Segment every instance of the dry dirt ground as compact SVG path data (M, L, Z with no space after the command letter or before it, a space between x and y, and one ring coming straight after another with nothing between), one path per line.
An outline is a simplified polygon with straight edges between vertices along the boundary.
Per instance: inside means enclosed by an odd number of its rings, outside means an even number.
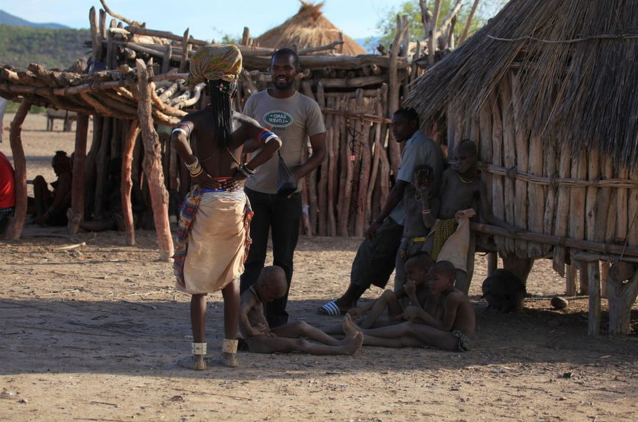
M428 349L387 349L366 347L355 357L317 357L298 354L261 355L239 352L240 366L237 370L214 365L204 372L193 373L175 366L176 361L190 352L189 296L175 292L170 264L159 261L154 232L137 231L137 247L127 247L120 232L84 233L69 238L65 231L27 226L21 241L0 243L2 290L0 294L0 421L125 421L129 420L206 421L320 420L325 421L600 421L638 420L638 339L635 334L623 338L587 337L587 298L568 298L571 304L564 312L550 309L550 296L564 293L564 280L554 273L549 262L538 262L529 278L525 312L517 314L493 313L480 298L480 285L486 274L485 257L479 257L470 295L477 312L478 329L471 352L460 354ZM336 297L345 289L358 238L301 238L296 255L296 268L289 306L292 316L322 327L338 322L341 318L316 315L316 308L327 300ZM44 132L45 118L35 115L28 117L22 137L28 160L28 179L40 173L51 176L50 158L56 149L72 150L73 134ZM220 294L210 296L207 333L212 354L220 349L222 307ZM7 137L0 150L11 156ZM365 296L370 299L381 292L377 288ZM73 249L62 248L83 242L87 245ZM5 127L10 123L11 115L5 117Z

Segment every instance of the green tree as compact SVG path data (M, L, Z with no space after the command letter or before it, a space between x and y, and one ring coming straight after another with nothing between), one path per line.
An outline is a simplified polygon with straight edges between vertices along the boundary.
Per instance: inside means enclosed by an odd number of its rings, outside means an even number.
M377 31L380 35L377 43L387 47L393 42L396 31L396 19L397 15L407 15L409 22L409 30L411 41L422 40L425 36L425 32L421 17L421 10L418 0L405 0L401 5L389 9L386 14L377 24ZM482 27L508 0L483 0L479 4L471 23L468 37ZM456 38L459 39L464 29L473 5L474 0L465 0L461 9L457 16L457 20L454 31ZM441 3L439 17L437 23L438 28L457 2L454 0L442 0ZM427 2L429 10L433 13L434 5L434 1L430 0ZM367 43L369 47L373 40L368 38Z

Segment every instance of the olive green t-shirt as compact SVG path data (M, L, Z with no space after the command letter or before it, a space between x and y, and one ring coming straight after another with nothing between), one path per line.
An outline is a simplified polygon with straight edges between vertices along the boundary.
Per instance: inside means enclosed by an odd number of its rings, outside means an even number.
M264 90L252 95L245 104L243 114L253 118L261 125L268 128L278 136L282 142L280 152L285 162L289 167L301 164L302 160L302 151L309 137L326 131L319 105L312 99L298 92L290 97L282 99L272 97ZM255 169L255 173L246 181L245 186L254 191L271 194L276 193L278 164L279 157L276 153L270 160ZM300 184L297 191L302 190Z

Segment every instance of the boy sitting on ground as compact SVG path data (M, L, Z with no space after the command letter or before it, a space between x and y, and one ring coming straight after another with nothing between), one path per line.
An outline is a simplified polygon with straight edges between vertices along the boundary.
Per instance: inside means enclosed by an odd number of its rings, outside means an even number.
M368 329L363 329L357 326L350 315L346 315L343 325L343 329L346 334L351 336L358 332L363 333L364 345L398 348L403 347L413 347L434 346L443 350L454 351L467 351L469 347L469 339L474 333L476 323L474 309L465 294L454 287L455 279L455 268L449 261L439 261L432 266L429 272L429 282L430 294L423 309L413 306L408 307L403 313L403 317L409 321L397 325Z
M416 306L420 308L425 304L428 294L428 288L427 284L428 272L433 263L427 254L422 254L409 258L404 265L404 269L407 281L398 291L385 290L379 298L360 307L354 308L347 312L354 318L365 316L358 324L361 328L367 329L378 325L379 319L387 308L391 323L395 323L401 320L401 317L408 304L401 299L407 298L412 306Z
M241 302L239 320L240 331L248 346L249 350L255 353L275 353L302 352L315 355L327 355L354 354L360 350L362 345L362 334L355 332L341 340L336 339L303 321L296 322L276 327L270 328L263 312L263 304L284 296L287 289L287 283L284 271L281 267L271 266L263 268L256 283L241 295ZM307 337L310 341L299 337Z

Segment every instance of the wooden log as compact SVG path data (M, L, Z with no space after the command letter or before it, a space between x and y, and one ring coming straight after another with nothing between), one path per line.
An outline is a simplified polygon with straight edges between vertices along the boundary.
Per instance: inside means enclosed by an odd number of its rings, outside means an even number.
M363 125L362 135L360 141L361 160L359 181L357 186L359 186L356 204L356 215L354 236L359 237L364 237L364 232L368 225L368 220L371 216L367 212L368 208L367 203L367 192L370 180L372 167L372 155L370 138L371 130L371 126L369 122L362 121Z
M169 196L164 185L163 172L161 166L161 156L159 138L153 126L152 113L152 99L149 81L149 74L145 63L137 58L136 63L139 82L138 87L140 99L138 108L140 128L145 149L144 172L148 180L153 212L154 221L157 234L161 261L169 261L173 255L174 251L168 216L168 204Z
M516 166L516 156L519 152L516 148L516 136L514 116L514 110L512 104L512 92L511 81L505 77L500 85L500 102L503 131L503 163L506 168L514 170ZM505 213L504 220L509 223L516 225L515 190L515 180L507 176L504 180L504 207ZM517 252L517 256L522 256L522 250L518 251L516 247L516 243L510 239L506 239L506 250L509 252Z
M537 242L555 246L565 247L574 249L585 250L607 254L613 254L634 257L638 257L638 247L633 247L607 243L602 243L585 240L574 239L569 237L563 237L546 235L528 232L520 232L515 235L524 240ZM471 223L471 229L479 233L505 237L514 238L515 236L503 228L484 224L475 223Z
M401 42L405 36L409 27L407 20L407 16L397 16L397 28L390 54L390 66L388 72L388 104L389 114L385 116L389 118L393 117L389 113L393 113L400 108L400 92L401 84L398 78L398 61ZM391 167L396 181L396 177L401 159L401 150L398 143L392 142L389 146Z
M386 148L379 150L381 160L379 174L379 212L386 202L390 192L390 180L391 182L390 174L391 166ZM382 132L382 144L387 145L390 131L386 126ZM372 218L376 218L375 214Z
M595 261L587 264L587 269L589 281L589 304L588 327L588 334L594 336L600 335L601 311L600 282L599 262Z
M168 73L170 69L170 65L172 53L172 44L166 44L168 45L164 46L165 50L163 58L162 57L161 73L164 74Z
M490 105L492 120L492 132L491 136L492 152L492 158L491 162L498 166L503 165L503 125L501 115L501 111L496 93L490 95ZM505 216L505 212L503 190L503 178L496 176L492 178L492 197L491 199L493 214L497 217L503 220ZM506 252L505 247L505 239L495 238L495 242L499 251Z
M607 281L609 273L611 266L610 261L601 261L600 264L600 269L601 291L601 296L602 298L606 298L608 297L607 292Z
M542 225L544 234L553 234L557 201L557 185L552 183L544 190L546 194L543 221ZM556 143L548 143L544 145L544 175L548 178L552 178L557 176L557 159L556 155L557 151L557 147ZM545 245L541 245L542 255L545 256L551 251L551 247ZM534 137L532 142L537 142L541 140Z
M92 58L94 62L100 59L102 55L102 44L100 40L99 27L96 10L95 7L91 7L89 13L89 17L90 29L92 44Z
M86 158L85 167L85 191L84 195L85 199L84 217L92 216L94 212L95 198L95 187L97 176L97 158L101 144L102 138L103 123L104 117L97 115L93 117L93 126L91 148Z
M579 272L579 294L585 296L589 294L590 283L590 279L588 271L587 264L581 264L580 261L576 261L580 264Z
M331 142L328 138L328 133L326 133L326 145L327 151L326 158L320 167L320 178L317 189L318 203L318 234L321 236L327 236L327 226L328 214L333 211L328 206L328 178L332 147ZM324 92L322 84L319 84L317 91L317 99L320 107L325 107L327 99ZM334 117L333 115L327 115L325 118L325 123L326 129L331 128Z
M638 189L633 189L629 191L628 206L628 230L627 241L630 246L638 246ZM631 170L629 178L634 181L638 181L638 167Z
M366 216L365 223L366 229L370 224L373 217L372 199L376 188L381 160L381 153L383 152L383 148L381 141L382 124L376 122L373 129L374 133L374 138L371 145L372 151L372 168L369 176L366 194L365 214ZM377 102L378 111L380 112L380 106Z
M565 265L565 270L566 296L574 296L578 293L577 282L577 276L578 276L576 267L573 265Z
M27 207L27 178L26 159L21 138L22 126L27 115L31 107L31 103L25 99L21 103L10 126L10 132L9 136L11 149L15 168L14 178L15 182L15 204L14 217L10 218L4 236L5 239L12 240L19 240L21 235L26 217Z
M618 262L612 266L607 279L607 289L609 308L609 334L614 335L626 335L630 333L630 328L631 310L638 294L638 273L635 265L622 262Z
M329 236L337 236L335 213L335 198L337 194L336 187L336 173L337 165L336 161L338 155L336 154L337 148L335 145L335 125L333 121L333 125L327 128L328 163L327 200L327 207L326 211L327 215L327 223L326 234Z
M108 177L108 166L109 152L111 143L111 139L113 135L113 118L107 117L103 120L102 139L100 145L100 149L96 157L96 177L94 205L94 219L101 219L103 218L106 206L107 194L106 190Z
M481 109L479 116L478 150L480 161L487 163L492 163L492 118L490 104L486 103ZM493 177L491 173L487 172L482 172L481 177L486 186L487 190L488 198L492 199L492 183Z
M89 116L85 114L77 114L77 120L75 142L73 161L73 172L71 204L71 211L69 221L69 229L71 236L78 233L80 223L83 219L84 215L85 189L86 189L85 166L87 147L87 141L89 120Z
M187 28L183 34L182 45L182 50L183 50L179 69L181 73L188 71L188 56L190 48L189 37L189 29Z
M495 252L491 252L487 254L488 266L487 271L487 275L489 276L495 272L498 267L498 254Z
M617 205L616 207L617 211L616 234L615 236L618 242L626 242L628 237L629 220L628 211L630 205L628 204L629 194L628 189L621 188L616 190L617 200ZM621 179L627 179L629 175L629 171L627 167L621 164L616 167L617 177Z
M339 190L340 192L338 204L339 204L338 225L338 236L348 236L348 227L349 217L351 209L351 205L350 201L352 192L354 172L354 161L349 157L354 156L354 151L349 150L354 143L350 133L352 128L357 124L348 118L345 118L340 128L342 141L340 150L341 160L342 177L340 178L341 182ZM357 101L355 106L355 100L348 100L348 108L354 108L359 109L359 102Z
M556 212L556 217L553 234L557 236L567 236L569 227L570 197L570 190L562 186L558 187L558 196ZM558 171L559 177L568 177L571 173L571 145L566 142L561 149L559 160L559 169ZM563 247L556 247L553 253L553 268L563 277L565 273L565 257L566 252Z
M569 197L570 206L569 217L569 226L568 233L570 238L580 240L585 239L585 218L586 192L586 188L572 188ZM587 158L585 152L581 151L576 157L572 153L571 168L571 177L578 180L584 180L587 176ZM581 268L581 293L585 293L584 290L588 287L587 268Z
M431 26L430 28L432 32L429 37L428 54L428 65L430 66L434 65L434 61L437 43L437 39L438 35L436 27L439 17L440 10L441 0L435 0L435 4L434 8L433 17L431 21Z
M100 9L99 12L99 27L98 25L99 30L100 40L106 40L107 36L107 29L106 24L107 16L106 12L102 9ZM102 55L98 57L98 60L102 61L103 59L103 55Z

